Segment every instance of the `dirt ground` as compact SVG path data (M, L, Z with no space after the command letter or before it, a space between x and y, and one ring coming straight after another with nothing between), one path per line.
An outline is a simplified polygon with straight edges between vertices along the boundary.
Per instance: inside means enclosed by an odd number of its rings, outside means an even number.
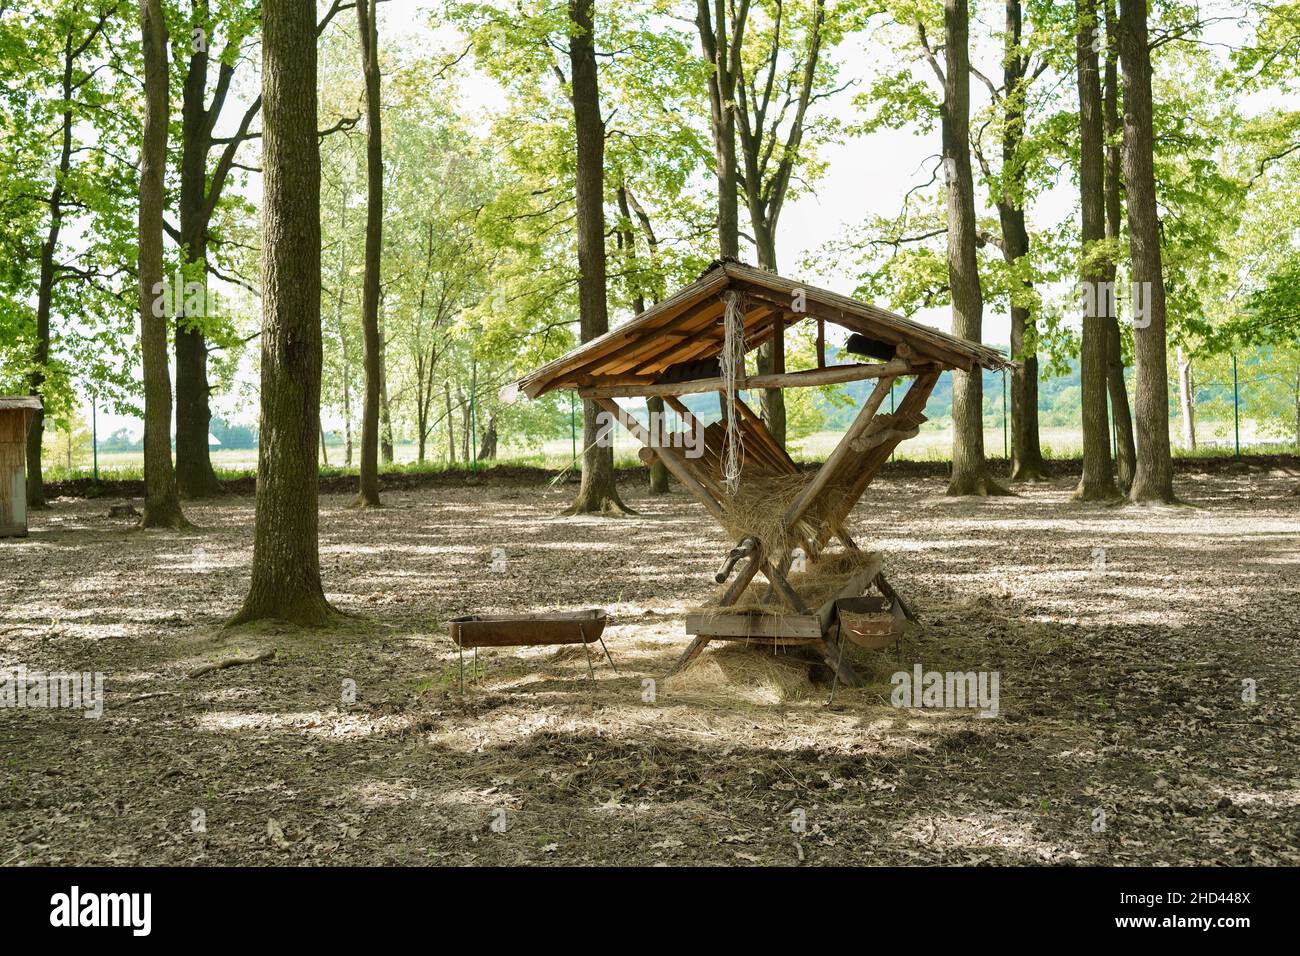
M110 500L61 499L34 517L29 539L0 541L0 667L103 672L107 698L100 720L70 710L0 709L0 865L57 864L1300 864L1300 498L1287 498L1295 473L1180 474L1184 507L1111 507L1071 503L1069 478L990 500L947 499L937 478L882 478L853 514L858 543L884 551L892 583L912 600L923 619L897 650L853 653L870 687L830 691L819 673L792 656L717 644L680 678L662 678L684 646L683 614L713 592L711 577L729 543L683 494L653 500L630 484L623 489L639 516L557 518L573 487L497 483L388 491L384 510L353 512L342 493L322 498L321 556L329 599L356 619L324 634L281 628L221 629L247 587L254 499L243 495L187 508L197 530L141 532L107 514ZM582 647L485 651L463 697L445 622L456 614L607 607L606 639L619 672L598 661L592 688ZM891 707L891 673L923 669L998 672L999 713ZM186 677L200 663L275 649L273 661Z

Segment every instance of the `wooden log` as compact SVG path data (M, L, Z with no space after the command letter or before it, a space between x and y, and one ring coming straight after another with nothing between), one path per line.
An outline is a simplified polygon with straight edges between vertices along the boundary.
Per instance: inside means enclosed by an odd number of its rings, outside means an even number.
M875 477L883 462L887 460L896 443L886 442L855 458L858 469L858 475L840 504L826 515L815 544L820 549L844 522L851 511ZM895 414L901 416L921 415L929 396L940 376L940 370L933 370L917 377L909 388Z
M788 509L784 517L784 526L788 529L793 528L827 487L838 472L843 461L848 457L853 442L866 431L885 397L889 392L895 379L891 376L880 380L844 436L823 464L813 479Z
M869 379L882 379L924 372L929 367L915 367L908 363L895 360L887 363L865 363L831 366L824 368L748 376L738 379L736 385L738 391L771 388L811 387ZM676 396L725 390L726 382L722 377L717 377L676 383L646 383L632 379L619 383L595 386L578 390L581 397L590 399L622 397Z

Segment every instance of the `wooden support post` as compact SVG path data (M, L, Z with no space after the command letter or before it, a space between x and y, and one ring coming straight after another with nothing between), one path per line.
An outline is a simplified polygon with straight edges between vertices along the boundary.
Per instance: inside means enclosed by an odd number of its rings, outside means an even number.
M840 469L841 464L849 455L852 443L866 430L893 384L893 376L880 379L848 430L809 484L787 510L784 520L785 528L790 529L800 520L819 495L824 492Z

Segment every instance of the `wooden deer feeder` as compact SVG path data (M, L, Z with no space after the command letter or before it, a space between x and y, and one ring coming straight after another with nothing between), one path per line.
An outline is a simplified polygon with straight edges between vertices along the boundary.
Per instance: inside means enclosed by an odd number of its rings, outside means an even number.
M0 538L27 536L26 475L26 442L32 419L42 406L39 398L27 396L13 397L0 396Z
M687 631L695 637L673 669L679 670L713 640L760 641L778 646L804 645L818 653L845 684L859 683L831 635L832 631L877 647L909 608L884 577L880 555L861 551L848 533L846 518L896 446L919 431L927 398L944 370L1002 369L1010 364L1003 354L849 298L726 259L715 264L695 282L621 326L551 362L503 390L506 401L521 392L530 398L567 388L598 405L643 443L642 461L658 459L737 541L715 580L724 587L710 604L687 617ZM741 391L826 385L873 379L876 384L851 425L818 472L804 475L770 433L759 415L742 400ZM744 357L782 330L804 320L816 323L817 367L750 375ZM643 426L618 399L660 396L689 432L666 435L662 428ZM836 324L851 333L844 351L875 360L826 365L825 324ZM718 393L720 420L704 426L681 400L681 395ZM833 565L840 574L829 586L801 588L819 566ZM905 395L891 413L880 411L894 384L910 379ZM824 552L833 537L845 551L832 557ZM768 581L763 594L749 586L760 573ZM852 614L876 611L883 624ZM790 570L809 565L802 579ZM864 596L874 586L882 597Z

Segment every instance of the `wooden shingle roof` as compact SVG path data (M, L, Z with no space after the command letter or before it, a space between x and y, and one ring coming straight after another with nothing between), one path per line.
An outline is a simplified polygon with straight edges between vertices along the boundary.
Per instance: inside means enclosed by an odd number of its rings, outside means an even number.
M622 325L539 368L502 390L505 397L521 391L531 399L558 389L575 389L642 382L651 383L670 366L714 358L724 349L722 292L735 289L743 293L745 306L745 347L752 350L773 336L779 322L785 327L807 318L820 319L891 345L908 344L919 360L943 368L996 370L1013 364L995 349L967 341L861 301L726 259L715 264L696 281Z

